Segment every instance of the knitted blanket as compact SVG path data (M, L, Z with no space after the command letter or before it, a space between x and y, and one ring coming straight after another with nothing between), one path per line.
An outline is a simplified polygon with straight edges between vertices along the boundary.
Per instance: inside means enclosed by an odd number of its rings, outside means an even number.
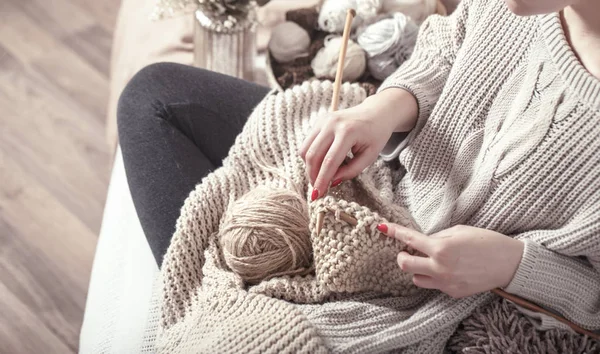
M396 264L396 255L407 247L400 242L381 235L376 229L377 224L387 221L418 228L404 208L391 201L398 199L395 187L402 176L402 168L378 161L354 180L346 182L308 206L315 273L302 276L278 276L251 286L227 268L217 235L224 214L229 205L254 188L262 186L295 190L299 185L308 200L309 187L304 164L297 152L313 120L320 119L329 107L333 90L331 82L314 81L283 92L270 94L257 106L220 168L206 177L188 197L181 211L174 236L162 266L162 328L157 345L162 353L210 352L215 353L264 353L387 352L402 349L416 353L441 352L461 321L481 305L489 303L493 295L483 294L464 299L453 299L439 292L416 288L411 281L411 276L402 272ZM357 85L342 85L340 108L354 106L366 98L366 92ZM467 332L454 341L453 348L473 347L471 330L481 338L482 325L474 325L472 320L461 330ZM315 231L316 215L324 211L326 215L321 233ZM351 225L340 218L341 211L358 219L357 225ZM495 340L489 340L482 352L493 352ZM488 315L496 317L496 309Z

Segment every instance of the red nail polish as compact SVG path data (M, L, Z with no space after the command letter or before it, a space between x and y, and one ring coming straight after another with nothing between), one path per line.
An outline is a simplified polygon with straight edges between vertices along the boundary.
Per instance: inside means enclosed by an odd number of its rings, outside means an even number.
M388 228L387 225L383 224L379 224L377 227L377 229L381 232L385 234L388 232Z
M344 181L341 179L342 178L338 179L332 182L331 187L335 187L342 183Z
M315 201L319 196L319 192L317 188L313 189L311 197L311 201Z

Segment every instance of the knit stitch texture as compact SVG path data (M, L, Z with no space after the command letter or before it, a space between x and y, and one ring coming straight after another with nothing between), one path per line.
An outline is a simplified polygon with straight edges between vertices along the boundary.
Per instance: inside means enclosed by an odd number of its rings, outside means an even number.
M298 352L383 353L401 349L408 353L440 353L461 322L478 308L489 306L494 296L488 292L457 300L437 291L417 289L395 263L395 255L406 247L398 241L381 237L374 227L383 220L399 223L429 234L461 224L494 230L524 241L526 247L519 268L506 290L553 310L589 330L600 330L600 87L600 83L581 66L565 40L558 14L536 17L517 17L510 13L502 1L463 1L451 17L433 16L423 24L413 56L383 84L381 90L399 87L412 92L420 106L417 126L409 133L407 147L398 153L399 167L379 160L357 178L345 183L309 206L311 238L315 267L315 275L273 278L250 287L226 267L215 235L227 206L253 188L263 186L294 189L301 185L306 196L309 188L303 163L296 153L313 120L320 119L332 100L331 82L310 82L281 93L270 94L257 106L221 167L206 177L187 198L161 270L163 279L162 330L158 347L164 352ZM361 103L367 94L359 86L344 84L342 90L341 109ZM359 225L351 226L336 216L338 210L356 216ZM315 216L327 209L323 232L315 234ZM463 336L456 343L469 343Z

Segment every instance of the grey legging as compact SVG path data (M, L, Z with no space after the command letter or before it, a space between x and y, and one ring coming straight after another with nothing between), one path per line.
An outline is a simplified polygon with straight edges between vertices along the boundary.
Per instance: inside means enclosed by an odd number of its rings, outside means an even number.
M160 63L146 67L134 76L121 95L118 108L118 124L120 141L128 181L138 216L157 263L161 264L175 229L176 221L185 199L201 179L220 165L254 107L268 92L268 88L231 77L192 67L169 63Z

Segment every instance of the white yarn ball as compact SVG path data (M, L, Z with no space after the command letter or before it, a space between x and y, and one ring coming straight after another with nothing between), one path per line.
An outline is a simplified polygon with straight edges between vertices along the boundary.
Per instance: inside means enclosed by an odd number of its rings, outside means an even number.
M352 29L356 28L376 16L379 12L381 8L381 0L324 0L319 13L318 24L321 30L332 33L342 33L344 27L348 9L354 9L356 12L356 16L353 22Z
M342 37L338 36L328 36L325 40L325 47L320 50L312 61L311 66L316 77L321 78L333 79L335 78L342 41ZM365 71L366 67L366 56L364 50L357 44L353 41L349 39L347 49L344 65L344 69L342 77L343 81L354 81L361 77Z
M398 69L399 65L397 63L395 58L384 55L381 55L368 59L368 69L372 76L378 80L382 81L384 80Z
M268 46L269 51L277 62L282 63L288 63L293 61L298 58L309 56L309 49L311 42L310 36L308 32L296 23L288 21L278 25L273 29Z
M430 15L436 13L438 0L382 0L381 13L390 13L401 12L412 18L415 22L419 24L425 20Z
M388 76L411 55L414 48L419 28L410 18L401 13L396 13L391 16L370 25L360 31L357 40L358 44L365 50L369 58L368 66L372 75L379 80L383 80Z

